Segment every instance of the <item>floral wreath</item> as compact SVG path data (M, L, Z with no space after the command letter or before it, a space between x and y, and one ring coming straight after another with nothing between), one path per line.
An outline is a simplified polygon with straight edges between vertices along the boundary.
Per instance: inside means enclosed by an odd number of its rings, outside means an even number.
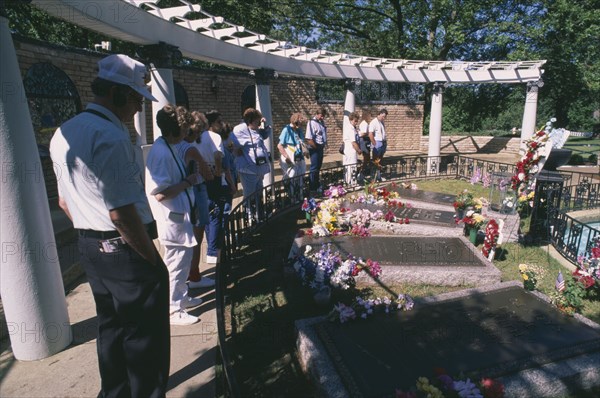
M511 178L512 188L519 196L528 189L532 189L534 181L532 177L539 172L538 164L543 155L539 152L546 144L549 138L548 132L540 130L529 139L525 141L526 149L525 153L520 161L516 165L515 175Z
M499 226L495 219L491 219L488 223L485 230L485 237L483 246L482 253L486 258L489 257L491 252L495 249L499 235Z

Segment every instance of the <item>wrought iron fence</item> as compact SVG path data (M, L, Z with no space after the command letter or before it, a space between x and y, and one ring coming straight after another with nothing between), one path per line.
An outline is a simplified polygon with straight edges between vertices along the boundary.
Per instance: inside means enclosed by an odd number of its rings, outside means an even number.
M588 210L595 210L591 213L596 216L592 221L600 222L600 183L592 183L590 177L585 177L576 185L567 186L547 194L560 197L561 201L556 208L549 208L548 215L548 224L550 228L551 241L556 250L573 264L577 264L578 257L589 252L595 241L600 235L600 228L592 226L589 221L570 215L573 211Z

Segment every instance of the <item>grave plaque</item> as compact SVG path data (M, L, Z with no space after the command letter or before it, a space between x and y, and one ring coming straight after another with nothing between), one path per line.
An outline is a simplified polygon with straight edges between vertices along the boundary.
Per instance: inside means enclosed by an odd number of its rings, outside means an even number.
M415 223L437 225L448 227L456 227L456 223L454 217L455 212L442 210L426 209L415 207L402 207L400 208L392 208L391 210L396 217L403 218L408 218L411 223ZM360 203L343 202L342 207L347 208L353 211L357 209L366 209L372 212L379 210L385 213L388 211L388 208L381 206L372 204Z
M398 192L402 199L411 199L425 202L432 203L449 206L455 201L456 197L455 195L446 194L442 193L425 191L422 190L404 189L398 187L394 188L387 186L388 190Z
M345 256L352 253L355 257L370 258L379 261L381 265L421 265L445 267L449 265L460 266L483 267L484 265L464 241L455 237L448 238L440 237L409 237L387 236L374 236L367 238L342 236L344 237L304 237L303 244L310 244L316 251L324 244L330 244L333 250L338 251Z
M371 284L383 283L388 284L408 283L417 284L461 286L479 286L500 282L501 272L490 262L471 244L461 237L400 236L376 235L368 238L346 236L330 237L318 237L304 236L296 239L290 253L303 253L307 245L311 246L313 250L319 250L323 244L330 244L333 251L339 251L345 258L350 254L356 257L378 261L383 269L378 281L365 274L359 274L356 279L358 283Z
M414 311L374 315L367 320L341 324L319 319L304 323L298 322L301 355L311 355L302 350L302 339L310 339L318 348L315 356L324 356L331 367L319 365L335 374L348 393L344 396L381 397L392 395L397 387L405 391L413 386L419 377L432 377L434 367L442 367L452 376L457 377L462 374L474 381L484 377L501 378L507 387L519 385L519 377L523 378L526 388L532 388L532 396L541 395L548 377L553 383L564 372L583 372L580 365L574 366L578 356L585 356L584 365L591 369L585 372L596 372L591 376L598 384L600 364L600 326L588 320L583 321L562 314L539 295L525 291L516 281L476 292L463 291L444 295L428 303L416 303ZM524 372L534 369L536 377L523 376ZM567 370L558 368L563 361L570 361Z

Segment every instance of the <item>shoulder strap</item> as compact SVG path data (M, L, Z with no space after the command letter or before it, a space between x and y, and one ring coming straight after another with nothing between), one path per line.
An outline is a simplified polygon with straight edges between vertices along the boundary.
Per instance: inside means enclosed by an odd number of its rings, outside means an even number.
M106 120L110 122L112 122L106 115L96 110L92 109L86 109L82 112L93 114Z
M164 141L172 155L175 162L181 175L183 181L184 178L185 180L185 175L177 158L169 143L162 136L158 138L160 138ZM190 206L190 211L192 212L194 211L194 207L192 203L191 198L188 192L187 187L184 191L188 200L188 202Z

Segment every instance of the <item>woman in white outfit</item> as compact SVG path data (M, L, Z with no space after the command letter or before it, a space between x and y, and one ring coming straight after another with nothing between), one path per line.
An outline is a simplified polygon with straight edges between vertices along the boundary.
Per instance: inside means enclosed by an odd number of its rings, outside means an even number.
M355 183L355 176L357 168L358 156L362 151L361 150L358 142L359 138L357 127L361 118L357 112L352 112L348 117L348 121L349 125L344 128L343 135L344 148L343 165L346 166L345 173L345 182L350 185Z
M184 162L178 154L174 146L181 142L193 120L185 108L166 105L157 114L156 119L162 135L152 145L146 161L146 190L153 215L157 222L158 236L164 251L163 259L169 271L170 303L170 324L175 325L189 325L200 321L197 317L187 313L184 309L198 306L203 300L188 296L188 287L186 283L191 263L193 248L197 243L193 231L193 210L194 197L193 186L198 183L199 176L195 171L190 173L186 169Z

